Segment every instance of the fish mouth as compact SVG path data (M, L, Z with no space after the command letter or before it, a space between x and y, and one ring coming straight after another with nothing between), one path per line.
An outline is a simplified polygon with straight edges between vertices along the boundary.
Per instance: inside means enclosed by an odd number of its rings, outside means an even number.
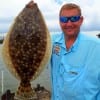
M35 1L31 0L26 6L26 8L33 8L34 4L37 4L33 2Z

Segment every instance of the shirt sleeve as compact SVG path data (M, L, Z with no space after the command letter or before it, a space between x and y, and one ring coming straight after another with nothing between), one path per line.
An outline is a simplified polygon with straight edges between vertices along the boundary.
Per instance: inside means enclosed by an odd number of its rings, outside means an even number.
M97 100L100 100L100 90L97 96Z
M99 92L97 96L97 100L100 100L100 71L99 74L99 79L98 77L99 81Z

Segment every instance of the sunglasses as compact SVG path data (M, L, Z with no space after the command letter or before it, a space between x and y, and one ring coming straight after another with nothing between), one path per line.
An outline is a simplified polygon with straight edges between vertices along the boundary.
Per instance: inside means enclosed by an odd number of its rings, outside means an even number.
M60 18L60 22L65 23L67 23L70 19L71 22L75 22L79 21L80 17L81 16L73 16L69 17L61 16Z

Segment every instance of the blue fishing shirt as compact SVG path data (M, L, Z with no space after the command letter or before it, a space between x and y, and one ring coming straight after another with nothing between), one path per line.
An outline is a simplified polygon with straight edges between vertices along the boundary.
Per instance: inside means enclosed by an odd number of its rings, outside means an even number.
M60 34L53 34L52 37L52 49L51 64L51 68L52 86L52 100L100 100L100 39L90 37L84 34L79 33L78 37L70 49L68 50L67 51L64 38L64 34L62 33Z

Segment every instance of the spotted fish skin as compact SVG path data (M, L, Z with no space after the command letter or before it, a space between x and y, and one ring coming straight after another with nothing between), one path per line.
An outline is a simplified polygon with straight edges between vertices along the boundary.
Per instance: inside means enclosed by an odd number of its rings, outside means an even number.
M36 78L47 64L50 58L51 54L51 41L49 32L46 25L43 17L40 10L39 9L36 3L34 3L31 1L19 14L14 21L7 35L4 40L3 45L3 49L2 51L3 57L8 68L14 76L20 80L21 81L20 83L19 90L18 92L20 93L24 91L28 92L26 94L31 90L31 86L30 81Z
M34 6L30 8L26 7L20 14L21 15L17 16L16 20L13 26L15 28L12 28L9 40L9 51L12 62L16 70L20 77L24 78L25 80L27 79L31 79L32 77L38 69L40 66L41 68L40 64L45 54L47 42L47 33L44 22L43 22L41 17L40 14L39 9L38 9L36 4L34 4Z

